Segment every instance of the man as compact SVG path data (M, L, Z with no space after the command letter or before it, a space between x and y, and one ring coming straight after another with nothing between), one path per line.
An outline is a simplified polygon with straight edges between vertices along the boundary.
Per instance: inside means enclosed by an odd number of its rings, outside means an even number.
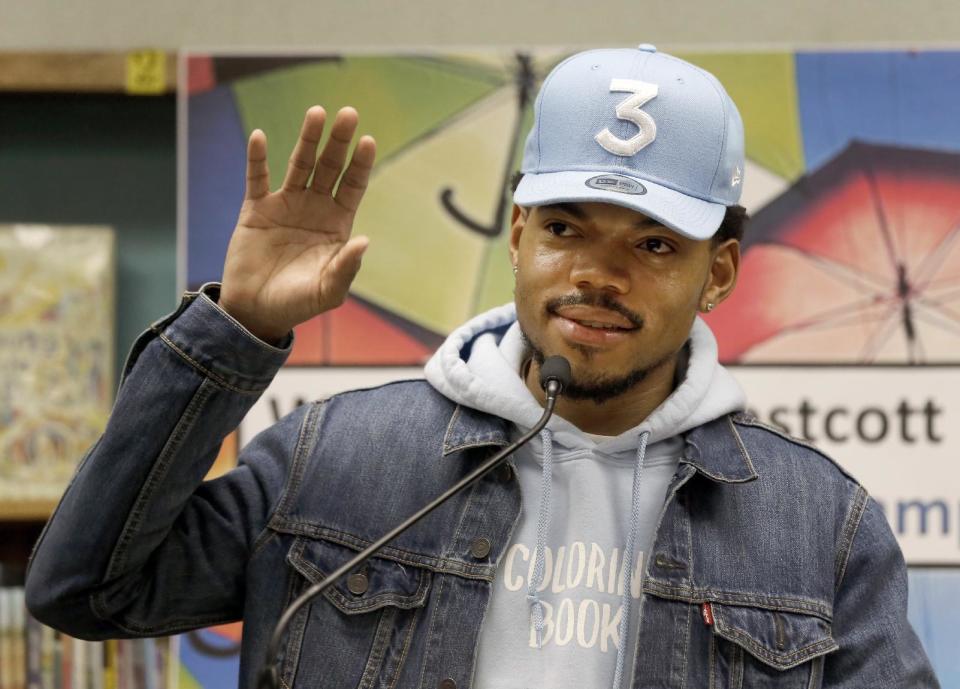
M374 141L361 136L344 171L358 116L351 108L339 111L319 159L315 156L326 116L321 107L308 110L281 189L270 193L263 132L250 135L246 197L226 258L222 286L208 285L137 340L106 432L85 459L36 549L28 577L28 605L41 620L84 638L159 635L243 618L242 685L252 686L272 628L291 600L475 467L483 458L533 426L543 409L537 371L545 356L561 354L571 362L573 376L548 427L506 466L438 509L294 618L278 658L281 682L288 687L419 687L505 689L572 687L934 687L937 683L907 618L904 561L881 511L858 483L822 454L743 415L743 394L717 360L716 341L696 312L709 310L731 294L739 266L743 132L736 108L715 77L644 44L637 49L592 51L573 56L550 73L538 97L512 216L510 252L516 278L515 303L481 315L454 331L426 367L426 381L406 381L305 405L250 442L236 470L213 482L201 482L221 443L267 385L289 351L291 327L342 303L368 243L350 231L374 161Z

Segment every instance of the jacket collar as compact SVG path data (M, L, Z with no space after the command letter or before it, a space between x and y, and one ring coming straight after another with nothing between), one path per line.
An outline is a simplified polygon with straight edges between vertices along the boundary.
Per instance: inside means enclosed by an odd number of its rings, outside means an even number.
M491 445L504 446L509 443L507 427L507 423L504 419L458 404L455 408L444 435L442 452L444 456L467 448Z
M691 430L685 437L686 445L681 462L689 464L702 474L714 481L728 483L742 483L755 480L758 476L745 445L737 429L732 415L725 415L708 423Z
M728 483L743 483L757 479L758 475L730 414L691 430L685 437L686 444L681 462L689 464L702 474L714 481ZM467 448L485 446L504 446L508 444L507 422L503 419L462 405L456 405L444 435L442 452L444 456Z

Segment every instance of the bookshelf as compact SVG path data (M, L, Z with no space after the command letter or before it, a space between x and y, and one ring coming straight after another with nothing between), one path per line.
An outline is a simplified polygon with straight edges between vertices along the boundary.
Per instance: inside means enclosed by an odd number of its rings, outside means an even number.
M113 378L116 382L132 341L152 320L176 307L176 56L172 53L135 51L127 52L0 52L0 108L5 122L0 134L0 223L109 225L115 229L116 244ZM10 611L21 608L23 580L28 558L57 502L46 493L41 497L30 496L30 485L0 497L0 596L7 612L0 611L0 670L22 665L19 655L6 656L16 639L22 639L23 649L40 649L43 685L59 689L140 689L145 686L176 689L176 670L165 672L176 657L167 640L127 643L86 644L43 630L40 644L26 632L7 635L15 626ZM88 676L99 667L101 676ZM3 676L0 686L9 686Z
M0 223L88 224L111 225L116 231L116 280L113 379L118 381L120 369L133 340L156 316L171 311L176 305L176 106L175 102L176 56L172 53L134 51L121 53L71 52L0 52L0 109L4 114L4 126L0 134ZM28 488L0 498L0 560L26 562L33 540L9 537L27 531L37 535L57 504L56 498L31 496ZM139 74L142 87L152 65L154 77L161 76L157 92L131 90L130 80ZM51 203L49 189L57 188L56 203Z
M0 52L0 91L32 92L164 94L174 93L176 89L176 54L152 50L137 50L123 53L79 52Z
M33 521L44 522L50 517L58 502L53 499L32 499L28 500L14 499L0 499L0 522L28 522Z

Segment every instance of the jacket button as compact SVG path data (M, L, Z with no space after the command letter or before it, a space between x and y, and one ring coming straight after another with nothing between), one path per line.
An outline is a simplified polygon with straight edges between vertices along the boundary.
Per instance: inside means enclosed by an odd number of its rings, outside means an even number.
M512 479L514 475L514 471L511 465L505 463L500 466L497 471L497 479L502 483L509 483Z
M348 590L353 594L358 596L364 594L368 588L368 579L366 575L362 573L354 573L349 576L347 582Z
M457 689L456 682L451 678L445 678L438 683L438 689Z
M476 559L482 559L489 555L491 548L491 542L486 538L481 537L474 540L471 545L470 550L470 554Z

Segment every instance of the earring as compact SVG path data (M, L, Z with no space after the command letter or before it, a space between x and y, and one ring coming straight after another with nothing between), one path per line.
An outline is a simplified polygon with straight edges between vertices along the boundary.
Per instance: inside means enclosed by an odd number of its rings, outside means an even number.
M517 276L518 272L518 266L519 265L515 264L512 267L513 273L515 277Z
M712 311L715 308L715 304L712 302L707 302L703 310L708 313Z

